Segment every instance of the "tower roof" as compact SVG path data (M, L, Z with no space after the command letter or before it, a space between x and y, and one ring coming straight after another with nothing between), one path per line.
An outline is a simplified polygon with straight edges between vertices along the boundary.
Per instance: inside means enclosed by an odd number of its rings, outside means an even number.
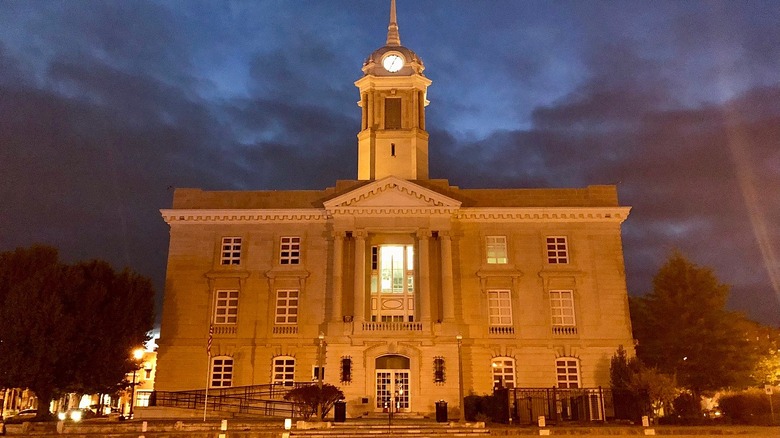
M401 45L399 29L397 19L395 0L391 0L390 7L390 13L386 43L385 45L372 52L365 61L362 69L365 75L388 76L388 75L399 76L408 76L413 74L417 74L421 75L425 67L422 60L411 50ZM381 67L382 58L390 52L394 52L402 55L405 61L404 67L400 70L396 72L390 73Z

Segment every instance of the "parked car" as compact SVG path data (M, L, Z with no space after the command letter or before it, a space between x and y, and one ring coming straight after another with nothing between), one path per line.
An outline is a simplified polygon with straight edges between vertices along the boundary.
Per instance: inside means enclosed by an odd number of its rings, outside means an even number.
M4 418L4 422L7 424L21 423L32 420L37 414L37 409L25 409L20 411L16 414L12 416Z
M86 408L81 409L71 409L65 412L61 412L57 414L58 419L65 421L66 420L77 422L84 420L89 419L96 417L95 411Z

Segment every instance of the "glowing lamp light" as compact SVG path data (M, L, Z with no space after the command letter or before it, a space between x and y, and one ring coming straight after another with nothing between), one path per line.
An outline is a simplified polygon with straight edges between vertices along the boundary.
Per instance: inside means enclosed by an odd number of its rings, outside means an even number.
M60 412L57 414L57 418L61 421L63 421L67 418L67 414L64 412Z
M70 419L75 422L78 422L82 420L82 412L79 410L72 410L70 414Z
M133 350L133 356L136 360L140 360L142 359L144 354L144 350L140 348Z

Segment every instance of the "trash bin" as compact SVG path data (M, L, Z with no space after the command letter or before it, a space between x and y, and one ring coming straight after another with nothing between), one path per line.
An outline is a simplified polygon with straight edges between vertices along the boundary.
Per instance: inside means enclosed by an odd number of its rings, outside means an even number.
M436 410L435 408L436 414L436 421L441 423L448 422L448 415L447 408L448 404L445 400L440 400L435 402Z
M345 422L346 418L346 402L342 400L334 402L334 422Z

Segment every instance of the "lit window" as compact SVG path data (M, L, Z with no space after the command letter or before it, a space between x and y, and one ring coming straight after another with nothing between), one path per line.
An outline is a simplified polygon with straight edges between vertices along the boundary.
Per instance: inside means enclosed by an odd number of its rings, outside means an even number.
M285 265L296 265L300 264L300 245L301 241L300 237L282 237L280 243L280 264Z
M285 386L293 386L295 370L295 359L291 357L284 356L280 357L274 358L273 365L273 374L272 383L277 384L281 384Z
M579 379L579 369L578 360L575 358L560 358L556 360L556 366L557 384L558 388L580 388Z
M240 265L242 237L222 237L221 256L221 265Z
M237 324L238 304L238 300L239 292L235 290L220 290L216 292L215 312L214 323L217 324Z
M318 376L321 372L321 376L324 381L325 375L325 369L324 367L320 368L321 367L314 365L312 371L312 380L314 381L318 381Z
M515 388L515 361L511 358L494 358L492 362L493 387Z
M569 259L568 253L567 238L560 236L551 236L546 238L546 242L547 262L550 264L567 264Z
M512 326L512 318L511 295L509 290L488 290L488 304L489 322L490 326Z
M507 253L507 244L505 236L486 236L486 242L487 264L505 264L508 262Z
M299 290L277 290L275 325L276 324L297 324L298 320L298 314Z
M559 290L555 291L550 291L550 303L553 329L553 333L558 334L576 334L576 325L574 304L573 297L573 292L570 290Z
M435 357L434 360L434 383L445 383L445 361L443 357Z
M212 359L211 376L211 387L228 387L232 386L233 368L233 359L229 357L216 357Z
M138 407L148 407L150 398L153 391L141 390L137 390L135 394L135 401L134 405Z
M351 357L342 357L341 360L340 381L343 383L348 383L352 381L352 361Z

